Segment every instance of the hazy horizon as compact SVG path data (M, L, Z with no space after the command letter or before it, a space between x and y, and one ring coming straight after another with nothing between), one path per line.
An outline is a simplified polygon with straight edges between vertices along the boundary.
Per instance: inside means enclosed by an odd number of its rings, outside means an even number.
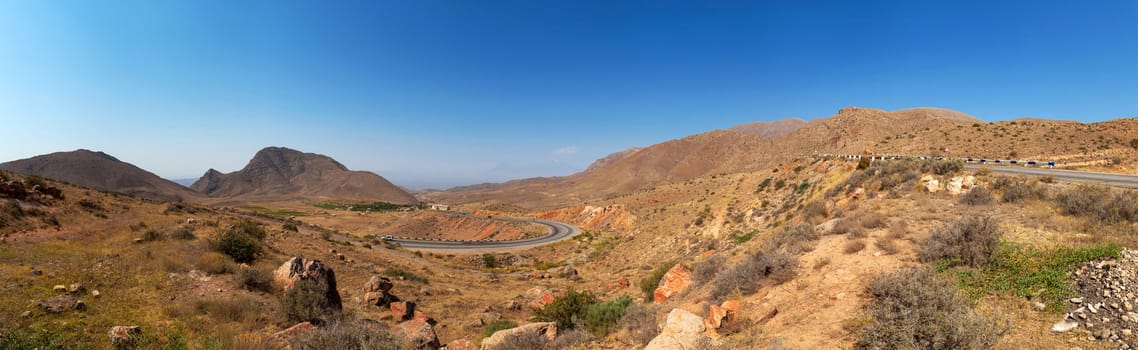
M438 188L531 177L568 175L613 152L755 121L826 117L849 105L893 110L921 106L950 108L990 121L1032 117L1090 122L1138 115L1138 28L1132 25L1138 2L1115 2L1087 5L1056 2L1004 3L975 2L717 2L495 1L477 2L385 1L348 3L184 1L152 2L0 1L0 97L0 125L18 126L0 146L0 162L77 149L100 150L168 179L196 178L211 167L223 172L239 170L261 147L280 146L331 156L354 170L373 171L407 188Z

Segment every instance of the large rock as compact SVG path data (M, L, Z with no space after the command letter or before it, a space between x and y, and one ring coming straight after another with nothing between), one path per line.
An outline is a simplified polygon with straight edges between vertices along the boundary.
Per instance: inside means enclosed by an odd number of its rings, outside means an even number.
M541 287L534 287L527 291L527 295L536 296L528 305L530 308L539 309L553 302L558 297L566 295L567 291L563 289L548 289Z
M364 299L366 304L381 307L385 307L392 302L399 301L399 299L389 292L393 287L392 282L388 278L376 275L371 277L371 279L363 285Z
M708 317L705 322L705 327L710 330L715 330L720 328L725 324L733 322L735 320L739 306L738 302L733 300L729 300L720 305L710 305L708 313Z
M76 306L77 302L74 298L68 295L61 295L39 301L39 306L49 313L59 313Z
M318 260L308 260L298 257L293 257L274 271L274 280L282 289L286 291L290 289L300 280L312 280L326 287L326 297L330 304L336 309L342 308L342 304L341 297L337 289L334 271L328 266Z
M141 326L114 326L109 330L108 335L114 348L128 348L136 345L141 335Z
M402 321L411 319L415 313L415 308L416 304L411 301L404 301L402 302L395 302L390 304L390 308L391 314L393 319L397 321Z
M509 329L498 331L481 342L481 350L493 350L504 349L506 344L507 340L517 337L528 338L542 338L548 342L553 342L557 335L557 327L555 322L542 322L538 323L532 323Z
M925 188L928 192L933 193L939 192L941 189L941 185L939 180L934 177L930 175L924 175L919 181Z
M954 177L949 180L945 187L947 192L953 195L959 195L969 190L974 186L975 182L975 178L972 176L957 176L959 177Z
M702 348L698 346L711 341L704 333L705 329L703 321L700 317L690 312L680 309L673 309L669 314L665 324L660 334L648 343L644 350L681 350Z
M693 283L691 272L682 265L677 264L666 272L653 294L654 302L658 304L665 302L670 298L680 293Z
M403 349L427 350L436 350L440 348L441 344L431 324L426 320L417 318L413 318L397 325L393 328L393 332L403 343Z

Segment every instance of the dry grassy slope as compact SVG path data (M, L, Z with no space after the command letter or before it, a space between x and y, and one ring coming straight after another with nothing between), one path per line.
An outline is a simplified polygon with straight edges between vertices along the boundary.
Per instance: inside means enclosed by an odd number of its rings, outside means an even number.
M211 169L190 187L215 199L216 203L263 202L307 198L348 199L382 201L400 204L418 203L414 196L395 186L381 176L366 171L352 171L330 157L278 147L268 147L257 152L244 168L234 173L224 174Z
M1069 121L1053 121L1037 119L1025 119L988 123L981 122L955 125L943 125L929 129L883 135L871 148L874 152L887 153L946 155L957 157L980 157L992 159L1004 159L1056 161L1058 167L1088 168L1098 170L1133 173L1138 172L1138 152L1130 143L1138 137L1138 117L1087 124ZM1115 157L1119 163L1115 165Z
M90 188L124 193L139 197L160 200L195 200L202 196L182 186L139 168L129 163L124 162L104 153L81 149L75 151L46 154L26 159L12 161L0 164L0 169L28 175L33 175L71 183Z
M521 180L498 184L483 184L424 194L429 200L468 205L475 207L497 203L505 203L547 209L572 205L621 195L662 184L693 179L705 175L754 171L818 153L861 153L887 136L949 125L968 124L979 120L959 112L936 108L915 108L889 112L870 108L847 107L832 117L814 120L787 133L770 139L733 131L716 130L658 144L626 154L618 154L602 159L607 165L565 177Z
M751 135L758 136L764 138L772 138L788 134L808 124L808 122L804 120L796 118L785 119L767 122L761 121L738 125L730 128L729 130Z

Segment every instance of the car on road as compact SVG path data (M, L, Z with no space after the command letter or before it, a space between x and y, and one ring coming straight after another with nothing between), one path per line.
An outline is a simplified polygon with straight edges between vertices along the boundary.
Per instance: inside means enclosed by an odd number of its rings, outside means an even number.
M392 235L385 235L380 237L380 240L385 241L390 241L395 240L395 237Z

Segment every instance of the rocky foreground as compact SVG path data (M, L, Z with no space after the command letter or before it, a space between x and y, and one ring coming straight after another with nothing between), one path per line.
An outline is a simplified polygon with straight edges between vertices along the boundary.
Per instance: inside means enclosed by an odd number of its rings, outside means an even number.
M1117 260L1112 259L1087 263L1073 273L1078 295L1068 300L1074 310L1066 314L1065 319L1054 325L1052 330L1056 332L1069 332L1075 338L1081 337L1091 340L1097 340L1111 343L1119 349L1136 349L1136 337L1135 333L1138 329L1138 294L1138 250L1124 250Z

